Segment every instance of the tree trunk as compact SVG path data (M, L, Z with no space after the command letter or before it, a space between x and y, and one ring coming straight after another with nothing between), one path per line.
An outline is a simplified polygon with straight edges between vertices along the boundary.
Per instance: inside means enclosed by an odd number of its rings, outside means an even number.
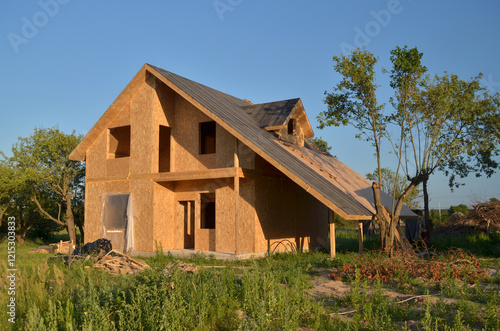
M21 206L19 209L19 215L17 219L19 225L19 229L16 233L16 237L18 245L23 245L25 240L26 234L29 227L23 216L23 209Z
M412 182L405 190L402 196L398 200L392 218L391 230L393 230L393 235L395 235L400 218L402 208L405 200L408 196L413 190L416 186L415 182ZM404 236L404 235L401 231L400 236L400 243L403 250L409 253L413 251L411 246ZM392 256L392 250L391 253Z
M376 218L379 225L380 231L381 245L381 249L385 250L387 247L387 234L386 225L388 221L385 217L385 211L381 201L380 190L380 183L375 181L372 185L373 195L374 193L374 199L376 210Z
M84 231L84 225L81 221L78 216L74 216L76 226L78 227L81 237L81 242L78 244L83 244L84 242L84 236L85 238Z
M7 206L4 206L0 207L0 227L1 227L3 219L3 217L7 210Z
M423 181L423 185L424 205L424 215L425 225L426 231L423 236L426 244L430 246L431 240L431 236L433 229L433 223L430 217L429 206L429 199L427 187L427 179Z
M71 201L72 195L67 195L66 199L67 209L66 221L68 233L70 238L70 241L75 245L77 244L76 237L75 225L74 220L74 216L72 210L72 203Z

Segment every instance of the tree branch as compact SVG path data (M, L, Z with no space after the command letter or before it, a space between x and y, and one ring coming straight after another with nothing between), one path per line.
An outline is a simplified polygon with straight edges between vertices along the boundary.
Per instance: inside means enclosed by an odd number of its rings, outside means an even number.
M64 223L50 215L48 212L46 212L40 204L37 198L36 199L36 194L33 194L31 199L37 206L41 214L58 224L63 226L66 224Z

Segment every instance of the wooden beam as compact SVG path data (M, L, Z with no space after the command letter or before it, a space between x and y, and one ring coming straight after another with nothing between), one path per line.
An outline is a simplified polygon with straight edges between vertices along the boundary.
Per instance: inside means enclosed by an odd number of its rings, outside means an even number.
M330 236L330 249L331 257L332 259L336 257L336 237L335 228L334 217L334 213L330 208L329 210L329 216Z
M285 127L283 126L285 125L276 125L274 126L268 126L264 128L267 131L275 131L280 130Z
M359 254L362 254L363 252L363 223L364 222L360 221L358 223L359 242Z
M179 172L163 173L158 174L153 178L157 182L181 181L190 180L213 179L218 178L227 178L244 176L244 172L238 167L231 167L227 168L223 168L200 170Z
M240 191L239 187L240 185L238 173L236 173L234 177L234 188L235 210L234 216L235 228L235 255L239 255L239 222L238 218L239 206ZM239 139L235 138L234 164L234 169L239 169L238 145L238 140Z

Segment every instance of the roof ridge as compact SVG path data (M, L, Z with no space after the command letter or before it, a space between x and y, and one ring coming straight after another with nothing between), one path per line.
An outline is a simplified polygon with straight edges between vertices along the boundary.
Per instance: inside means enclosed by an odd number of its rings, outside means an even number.
M187 81L193 84L195 84L211 90L213 91L229 97L229 98L238 100L243 106L248 104L244 99L239 98L227 93L221 91L204 84L198 82L193 80L177 74L162 68L147 63L147 65L160 72L164 72L168 74L166 75L171 75Z

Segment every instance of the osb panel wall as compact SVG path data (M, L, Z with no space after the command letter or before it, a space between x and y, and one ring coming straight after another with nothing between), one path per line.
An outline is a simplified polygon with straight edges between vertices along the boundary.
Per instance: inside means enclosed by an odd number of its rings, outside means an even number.
M223 128L217 124L216 131L216 162L215 167L217 168L234 167L234 154L236 146L235 141L236 139L228 132Z
M154 107L153 136L154 145L153 143L152 148L153 172L156 173L159 169L159 125L171 128L175 128L175 92L160 81L155 80L156 94L153 99ZM170 152L171 156L173 154L171 150Z
M112 181L108 182L87 183L86 186L85 198L86 202L85 209L85 235L84 242L92 242L102 237L101 228L101 212L102 202L101 197L107 193L125 193L130 191L129 181Z
M255 169L259 171L259 172L275 174L279 176L284 176L283 174L268 162L258 155L255 155L255 162L254 160L255 165Z
M92 145L87 151L86 158L86 178L104 178L106 173L107 146L107 130L104 130Z
M134 227L134 243L136 251L154 251L154 227L153 198L154 190L152 181L140 180L130 181L130 190L134 200L133 200L137 215L137 221Z
M196 233L195 229L199 227L199 194L195 192L179 192L174 194L174 200L172 208L175 214L174 215L173 225L171 228L173 236L173 249L185 249L185 240L184 236L185 232L184 223L185 223L184 214L184 208L180 202L191 201L194 205L194 214L194 229L192 229L196 242ZM191 243L193 246L195 245Z
M206 169L207 167L202 162L215 164L215 154L199 155L199 122L206 122L212 120L181 97L177 95L175 106L175 121L176 125L172 133L175 139L174 171L184 171Z
M294 183L292 183L297 193L297 201L301 204L301 208L299 208L297 215L297 230L299 234L306 234L306 239L311 240L307 243L304 243L304 247L322 247L326 248L329 247L328 234L329 229L328 220L328 208L314 197Z
M175 214L174 205L174 191L173 193L174 184L172 183L162 184L154 183L154 198L153 207L154 215L153 213L154 221L154 234L153 238L156 244L157 241L162 246L163 250L167 250L174 249L174 218Z
M225 252L234 252L235 233L234 222L234 191L232 187L233 179L217 179L213 180L207 180L179 182L175 184L175 201L184 200L188 200L195 201L196 206L195 221L195 249ZM216 221L215 230L200 229L200 193L212 193L215 192L216 210ZM174 221L174 249L180 249L184 248L183 233L183 218L182 211L176 205L175 209L179 209ZM241 203L242 207L242 214L252 214L248 211L247 202ZM251 240L248 237L240 240L245 247L251 247L251 243L245 242ZM243 184L243 192L249 192ZM244 232L242 237L249 232ZM246 194L251 196L251 193ZM251 200L251 197L246 199Z
M156 80L156 87L155 110L155 120L157 125L163 125L169 127L175 127L175 92L163 83Z
M126 104L116 117L113 120L109 126L110 128L124 126L131 125L130 112L130 104Z
M184 230L184 210L179 200L175 199L173 207L175 215L174 216L174 220L173 225L171 229L173 233L173 245L172 249L184 249L184 240L183 236Z
M156 97L156 93L154 89L150 84L144 83L138 92L135 94L130 103L131 111L131 148L130 153L131 163L130 170L131 174L147 174L152 173L153 169L152 157L153 135L152 127L153 123L152 118L154 107L154 101ZM152 84L154 85L154 80Z
M108 159L106 161L106 179L122 179L127 178L130 172L130 157L122 157L124 158Z
M301 250L311 247L325 246L327 242L328 226L328 217L327 208L304 190L287 178L269 178L257 176L256 181L256 211L257 215L255 229L256 252L267 251L269 246L274 248L277 243L284 240L288 240Z
M240 179L240 195L238 207L239 237L239 251L242 253L251 253L255 252L255 220L256 216L255 209L255 181L252 179Z
M175 126L172 133L174 143L172 144L174 159L174 166L172 171L182 171L199 170L220 167L228 167L233 166L234 144L234 137L217 124L216 131L216 153L210 154L200 155L199 138L199 123L211 121L211 119L181 97L177 95L175 105Z
M214 229L201 229L197 228L195 232L195 250L208 251L215 251L216 249L216 230Z
M233 185L221 187L216 190L216 230L216 251L223 252L229 252L234 253L235 249L235 231L234 218L235 214L234 207L234 195Z
M238 152L239 164L241 168L250 169L255 169L255 159L257 154L247 146L240 141L238 141Z
M278 133L279 137L283 140L288 142L302 146L304 145L304 135L300 122L296 117L297 116L293 116L285 123L284 127L279 130ZM292 118L295 122L295 129L293 134L288 134L288 123Z

